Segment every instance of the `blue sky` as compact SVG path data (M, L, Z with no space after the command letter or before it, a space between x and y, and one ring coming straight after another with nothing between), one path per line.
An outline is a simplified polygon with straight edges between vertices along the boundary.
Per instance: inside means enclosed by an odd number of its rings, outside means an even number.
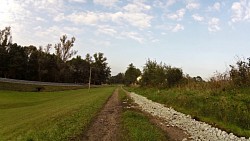
M207 78L213 75L215 71L223 72L227 70L229 65L234 63L236 56L243 57L250 57L250 0L153 0L67 0L0 0L0 30L7 26L12 26L13 41L23 45L45 46L49 43L53 44L58 43L61 35L66 34L70 37L75 36L76 40L74 47L83 58L88 53L93 54L97 52L102 52L108 58L108 62L112 70L113 75L126 70L128 64L132 63L137 67L142 69L147 59L155 60L173 66L182 68L185 73L194 76L200 76Z

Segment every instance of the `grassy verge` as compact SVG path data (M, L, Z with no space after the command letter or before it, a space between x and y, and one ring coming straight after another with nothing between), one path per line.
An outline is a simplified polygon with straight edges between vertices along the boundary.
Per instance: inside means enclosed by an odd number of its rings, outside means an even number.
M0 90L4 90L19 91L30 92L34 92L38 91L38 88L41 88L41 91L60 91L69 90L73 90L85 88L88 86L81 86L83 87L79 86L51 86L43 85L27 84L14 83L4 82L0 82Z
M102 88L93 88L89 94L87 89L65 91L55 92L39 92L41 93L31 92L1 91L0 92L0 140L50 140L59 141L68 140L82 133L89 123L103 105L108 98L112 93L114 89L113 87L106 87Z
M160 129L152 124L147 117L140 112L132 109L125 109L124 107L122 115L122 134L123 132L122 140L133 141L146 141L144 140L157 141L164 140L164 141L168 140L164 134L164 132ZM120 99L123 100L123 101L127 99L127 97L124 91L122 90L119 91Z
M250 137L250 92L250 88L240 89L235 89L223 91L203 90L204 91L199 90L183 89L178 88L174 88L166 90L160 90L152 88L127 88L128 90L133 91L146 97L152 100L160 103L165 104L174 108L178 111L188 114L197 119L203 121L207 122L228 132L232 132L239 136Z

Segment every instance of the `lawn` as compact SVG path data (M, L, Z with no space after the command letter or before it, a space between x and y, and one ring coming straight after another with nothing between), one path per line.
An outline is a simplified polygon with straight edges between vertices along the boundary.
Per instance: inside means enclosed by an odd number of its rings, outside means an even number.
M38 91L38 88L41 88L41 91L55 91L72 90L81 89L89 87L87 85L81 86L54 86L44 85L28 84L14 83L4 82L0 82L0 90L4 90L19 91L30 92L34 92Z
M229 89L224 91L204 89L204 90L189 89L181 88L175 88L159 90L155 88L127 88L128 90L133 91L150 99L156 102L164 104L169 107L172 107L178 111L191 115L195 119L207 122L228 132L232 132L237 135L240 136L250 137L250 88L245 88Z
M86 128L92 119L100 109L108 98L112 93L114 91L114 87L105 87L101 88L92 88L89 94L88 89L73 90L54 92L24 92L8 91L0 90L0 140L50 140L57 141L68 140L77 136L83 132Z
M139 111L134 109L126 109L124 108L121 116L122 120L121 122L122 124L122 140L129 141L162 141L160 140L165 141L169 140L168 138L162 130L154 125L154 124L150 122L149 118ZM128 99L124 91L120 89L119 92L120 100L125 101L126 101L128 105L133 101L129 99Z

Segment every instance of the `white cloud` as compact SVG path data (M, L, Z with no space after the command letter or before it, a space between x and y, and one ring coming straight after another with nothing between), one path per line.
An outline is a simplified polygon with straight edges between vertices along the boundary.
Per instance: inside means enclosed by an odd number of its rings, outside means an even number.
M176 0L167 0L166 6L169 7L167 6L171 6L176 3Z
M149 5L147 5L143 3L137 2L133 2L135 3L130 3L123 7L123 9L129 12L134 12L132 13L147 11L151 9L151 6Z
M234 2L231 7L232 12L232 16L231 21L233 22L248 21L250 20L250 1L245 0L241 0L238 2Z
M58 15L54 17L54 21L58 21L56 22L63 21L65 18L64 13L58 13L60 14L56 14Z
M78 13L73 13L69 15L68 15L66 19L71 21L72 22L76 24L82 24L91 25L95 25L99 22L98 21L102 20L101 18L101 14L102 13L98 14L94 12L80 12Z
M202 22L204 19L204 17L203 17L198 14L193 14L192 16L195 21Z
M146 28L151 26L151 20L153 17L143 13L124 13L123 18L126 21L130 24L136 27L142 28Z
M198 3L190 2L192 3L188 3L186 6L186 7L188 10L199 9L200 8L200 4Z
M93 12L82 12L78 13L73 13L69 15L65 19L70 21L76 24L95 25L102 22L111 22L111 21L117 24L123 24L128 23L133 26L141 28L146 28L151 26L151 22L152 16L146 14L141 12L131 13L133 12L123 12L111 13ZM61 18L59 18L54 19L57 20Z
M75 2L82 3L86 3L86 0L69 0L69 2Z
M93 44L94 46L101 47L107 47L111 46L111 42L107 40L96 40L92 39L90 40L91 44Z
M57 12L64 9L63 6L64 8L64 1L62 0L27 0L23 2L22 5L26 5L26 8L30 8L32 7L34 12L35 11L41 12L41 8L44 11L55 14L59 13Z
M128 38L132 39L139 42L139 43L143 43L144 39L144 38L141 37L139 33L135 32L122 32L121 35Z
M46 20L45 19L40 17L36 17L36 20L41 22L45 22Z
M100 25L102 26L98 26L98 28L97 32L100 33L112 36L115 36L117 33L117 31L113 28L107 25Z
M176 24L173 28L172 26L172 30L173 32L177 32L183 30L184 30L184 26L180 24Z
M8 23L18 22L24 20L31 15L31 12L24 7L21 2L13 0L1 0L0 3L0 19L1 23Z
M208 11L220 11L221 7L221 4L219 2L215 2L213 5L208 7Z
M55 39L60 37L61 35L65 34L60 27L56 26L53 26L48 28L44 29L46 28L42 28L40 27L36 28L37 30L35 33L36 36L43 37L47 37L49 36Z
M102 5L107 7L111 7L115 6L115 5L118 0L94 0L92 1L96 4Z
M174 20L180 21L180 19L181 21L185 14L185 9L180 9L175 12L176 13L167 14L167 18Z
M233 22L241 21L243 17L243 8L240 2L235 2L233 3L231 8L233 12L232 21Z
M213 8L214 9L218 11L219 11L221 6L219 2L215 2L217 3L214 3Z
M211 32L216 32L220 30L221 29L219 25L220 23L220 19L216 18L211 18L208 23L208 30Z

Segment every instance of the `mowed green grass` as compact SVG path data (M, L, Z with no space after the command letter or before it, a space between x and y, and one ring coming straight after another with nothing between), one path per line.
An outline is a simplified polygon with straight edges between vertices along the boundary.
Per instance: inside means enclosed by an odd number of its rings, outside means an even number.
M52 91L56 91L73 90L86 88L88 87L87 85L81 86L54 86L44 85L28 84L14 83L4 82L0 82L0 90L6 90L17 91L30 92L34 92L38 91L37 88L42 88L41 91L48 91L46 92Z
M104 87L102 88L92 88L89 94L87 89L74 90L55 92L32 92L0 91L0 140L48 140L59 141L68 140L75 137L79 136L86 128L92 119L100 109L108 98L113 92L115 88L113 87Z
M165 141L169 140L168 138L162 130L154 125L150 122L149 118L142 113L138 111L131 109L123 109L122 116L122 122L121 120L122 126L122 140L129 141ZM124 91L120 89L119 92L119 99L123 101L126 101L129 103L132 102L129 98L129 100L125 100L127 99L127 97Z

